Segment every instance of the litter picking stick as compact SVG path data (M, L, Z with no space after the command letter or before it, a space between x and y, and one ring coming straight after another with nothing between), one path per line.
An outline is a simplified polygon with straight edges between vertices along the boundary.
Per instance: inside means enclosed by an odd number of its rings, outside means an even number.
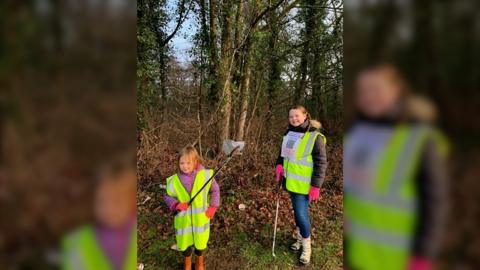
M228 157L213 174L209 179L201 188L190 200L188 204L189 206L193 202L197 195L201 193L203 189L207 186L209 182L213 180L213 179L229 161L233 158L233 154L240 148L240 146L236 146L231 152L228 156Z
M274 230L272 248L272 256L275 257L276 257L275 252L275 244L277 227L278 215L279 209L279 205L280 193L282 184L280 181L280 183L277 190L276 206L276 210L274 226Z

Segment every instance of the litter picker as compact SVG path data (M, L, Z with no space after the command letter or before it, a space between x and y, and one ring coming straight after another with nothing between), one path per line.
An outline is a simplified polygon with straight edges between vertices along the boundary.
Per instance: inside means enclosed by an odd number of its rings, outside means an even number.
M276 189L277 193L276 200L276 209L274 225L273 241L272 246L272 256L275 257L276 257L275 252L275 245L277 226L278 217L279 207L279 203L281 191L282 185L282 180L284 179L281 179L279 184L277 188Z

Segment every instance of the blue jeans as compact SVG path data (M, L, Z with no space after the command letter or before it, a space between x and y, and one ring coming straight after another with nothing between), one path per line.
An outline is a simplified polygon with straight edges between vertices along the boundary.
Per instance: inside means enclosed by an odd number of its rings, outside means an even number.
M309 202L308 195L297 194L290 192L291 199L294 212L296 226L300 228L300 233L303 238L307 238L310 237L310 221L308 213Z

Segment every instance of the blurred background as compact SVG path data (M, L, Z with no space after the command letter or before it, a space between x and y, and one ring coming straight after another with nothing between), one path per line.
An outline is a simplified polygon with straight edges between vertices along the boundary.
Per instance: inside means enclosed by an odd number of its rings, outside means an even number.
M39 0L35 1L1 1L0 6L0 262L3 269L49 269L59 264L58 242L66 233L80 224L92 221L95 183L99 173L119 156L135 155L137 119L135 87L136 73L136 3L128 0L78 1ZM335 1L326 1L328 13L317 13L333 26L323 33L326 48L344 48L344 56L331 53L322 66L330 76L325 82L324 89L334 89L325 94L325 102L332 105L327 111L318 111L317 115L327 128L326 135L333 136L340 133L341 113L346 110L345 118L349 120L353 79L365 64L382 60L396 64L415 92L427 96L437 106L440 125L450 139L451 151L449 194L450 208L439 264L442 269L474 269L480 265L480 237L478 230L480 199L477 195L480 163L478 143L479 125L476 113L480 105L480 15L480 4L474 0L444 1L381 0L361 1L347 0L345 4L345 30L334 27L344 9ZM257 35L259 52L256 56L254 75L277 80L279 75L270 71L272 60L279 59L284 63L292 62L293 71L286 64L275 100L283 104L275 113L270 110L266 85L252 82L259 104L249 118L256 133L245 134L262 142L268 136L259 129L264 118L283 123L283 111L295 97L289 90L287 77L301 75L302 52L306 52L304 58L313 55L303 34L292 40L285 39L287 28L280 28L276 42L280 56L268 53L268 35ZM186 50L179 53L193 65L180 64L176 58L168 58L169 73L187 74L184 79L170 83L171 93L182 93L195 63L203 67L201 60L189 58ZM158 170L158 163L152 154L140 157L142 164L155 164L141 172L144 186L143 200L153 191L150 181L166 174L167 168ZM279 23L292 22L300 34L311 14L293 11ZM141 130L150 131L165 122L146 113L139 116ZM332 199L341 195L340 167L327 185ZM169 138L175 137L178 133L160 134L153 132L138 135L166 142L155 146L164 149ZM311 99L311 84L308 79L302 96L312 109L319 100ZM326 213L326 217L337 217L339 205L332 205ZM145 89L160 89L149 87L159 78L145 77ZM319 221L325 228L338 226L329 224L336 221L323 218ZM183 101L185 106L195 106L196 96ZM198 136L196 130L186 137L178 137L183 142ZM205 151L216 146L213 140L205 144ZM329 155L341 159L341 151L332 151ZM337 97L345 97L345 106L338 105ZM188 116L195 118L197 112L192 109ZM157 46L146 39L146 46ZM168 117L176 117L174 109ZM343 59L343 77L340 63ZM306 69L304 78L310 78ZM337 56L339 60L327 62ZM155 237L157 231L148 232Z
M0 6L0 214L0 264L2 269L48 269L57 265L59 260L59 241L66 233L81 224L92 221L94 191L99 175L120 157L130 156L133 160L135 156L136 101L135 90L136 45L135 38L136 21L135 2L127 0L79 1L38 0L34 1L1 1Z
M477 194L479 187L480 150L478 142L480 123L477 116L480 105L480 13L480 3L476 1L408 1L381 0L363 1L346 0L345 6L344 51L344 73L345 107L347 123L353 118L353 90L356 77L363 68L369 64L386 62L394 65L406 79L413 93L426 97L437 109L439 126L448 136L451 150L448 168L450 175L448 186L449 216L443 235L440 254L437 266L441 269L477 269L480 265L480 235L478 231L480 198Z

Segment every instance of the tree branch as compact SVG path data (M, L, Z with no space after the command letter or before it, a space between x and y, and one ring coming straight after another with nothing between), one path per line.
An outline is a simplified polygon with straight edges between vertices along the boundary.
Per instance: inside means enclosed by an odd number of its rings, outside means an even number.
M263 17L264 16L269 12L274 10L280 6L285 0L279 0L275 5L271 6L268 7L257 16L251 24L250 27L253 29Z
M181 3L179 3L179 8L178 6L179 12L179 16L177 20L177 24L172 33L165 38L160 44L160 47L164 47L175 35L178 31L185 20L187 16L190 9L190 8L187 9L185 8L186 0L181 0Z
M282 10L282 14L281 12L277 17L276 20L283 18L285 15L289 13L291 9L295 8L300 1L301 0L296 0L294 1L288 6L284 9Z

